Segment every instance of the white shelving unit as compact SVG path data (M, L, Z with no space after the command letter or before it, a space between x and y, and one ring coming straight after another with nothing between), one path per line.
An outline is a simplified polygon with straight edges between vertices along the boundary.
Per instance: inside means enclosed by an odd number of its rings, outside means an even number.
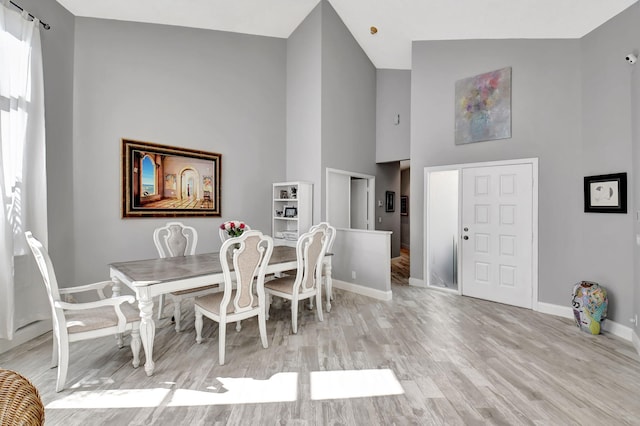
M309 182L282 182L273 184L273 192L272 197L273 201L272 216L272 235L275 245L285 245L295 247L298 237L309 229L312 225L312 220L313 184Z

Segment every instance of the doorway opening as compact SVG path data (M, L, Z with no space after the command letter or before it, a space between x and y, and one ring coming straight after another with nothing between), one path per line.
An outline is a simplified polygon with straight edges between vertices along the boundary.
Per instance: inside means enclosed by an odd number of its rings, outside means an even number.
M347 229L374 229L374 206L375 176L327 168L326 173L326 219L333 227Z
M537 270L538 164L537 158L431 167L425 168L424 175L425 200L424 235L424 276L427 287L442 289L460 294L522 307L537 309L538 276Z

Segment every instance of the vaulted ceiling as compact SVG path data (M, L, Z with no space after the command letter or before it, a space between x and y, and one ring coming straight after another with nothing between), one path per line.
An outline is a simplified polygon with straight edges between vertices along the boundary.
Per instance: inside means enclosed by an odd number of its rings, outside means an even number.
M377 69L411 69L411 41L420 40L580 38L636 2L638 0L328 0ZM313 9L320 0L112 0L56 0L76 16L172 25L243 33L283 38L287 38ZM372 35L370 29L373 25L379 30Z

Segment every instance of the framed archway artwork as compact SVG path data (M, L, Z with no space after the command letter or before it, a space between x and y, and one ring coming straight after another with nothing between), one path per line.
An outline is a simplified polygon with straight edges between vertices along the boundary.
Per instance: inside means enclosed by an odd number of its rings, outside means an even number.
M122 218L141 217L178 217L221 216L220 198L221 182L221 154L126 139L122 139L121 155Z

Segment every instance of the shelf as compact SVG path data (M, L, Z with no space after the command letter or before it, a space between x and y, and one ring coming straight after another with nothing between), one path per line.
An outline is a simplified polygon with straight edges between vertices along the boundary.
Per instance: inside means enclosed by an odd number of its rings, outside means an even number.
M297 237L308 230L312 226L313 184L309 182L299 181L293 181L291 182L279 182L273 184L272 195L272 222L271 220L272 231L271 235L276 245L287 245L295 247L297 243L297 238L293 240L288 240L285 238L278 238L277 235L283 235L283 233L290 233ZM296 217L285 216L285 212L291 214L296 213ZM295 193L295 199L291 196ZM276 212L281 214L279 217Z

